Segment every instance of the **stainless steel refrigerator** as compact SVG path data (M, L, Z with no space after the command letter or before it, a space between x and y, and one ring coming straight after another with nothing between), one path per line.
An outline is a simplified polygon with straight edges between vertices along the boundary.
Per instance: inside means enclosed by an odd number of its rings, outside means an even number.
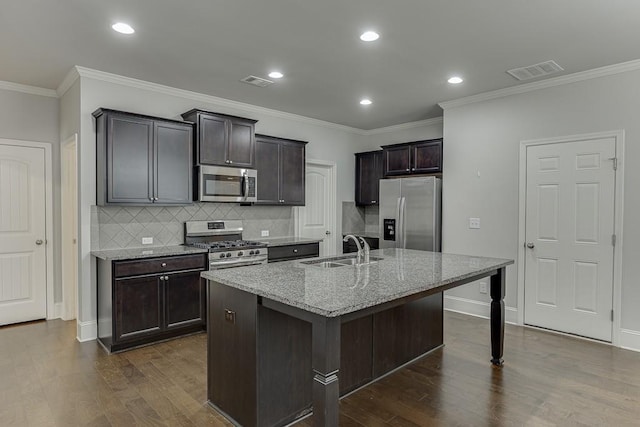
M432 251L441 251L441 179L433 177L416 177L412 178L384 179L380 180L379 226L380 236L379 244L380 248L401 248Z

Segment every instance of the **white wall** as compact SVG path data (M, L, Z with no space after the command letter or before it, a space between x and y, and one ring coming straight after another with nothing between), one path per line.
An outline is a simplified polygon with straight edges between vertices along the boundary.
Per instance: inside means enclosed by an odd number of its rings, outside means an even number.
M308 141L306 158L333 161L337 164L337 174L338 190L336 199L337 213L337 230L341 230L341 200L353 200L354 176L354 165L353 154L362 136L356 131L352 131L347 128L304 119L297 120L257 108L245 109L238 105L217 104L209 98L204 96L194 100L166 90L156 90L146 84L144 88L136 87L116 81L108 81L82 76L80 80L80 135L79 139L80 153L80 237L81 264L80 283L81 282L79 316L82 324L89 325L95 321L95 263L90 254L90 207L95 204L95 125L91 113L100 107L104 107L168 118L179 118L180 114L194 108L199 108L222 113L257 119L256 132L264 134ZM341 242L337 242L337 249L341 248ZM82 338L88 338L84 332Z
M0 138L50 143L52 147L53 199L53 221L54 257L53 261L54 269L53 273L54 279L54 302L60 302L62 298L60 258L60 151L58 129L58 98L20 92L16 91L0 89Z
M517 259L518 245L519 155L520 141L526 140L624 129L626 135L624 216L622 294L622 328L640 331L640 312L637 307L640 300L640 264L638 260L640 253L640 223L633 221L640 216L640 194L633 186L640 180L640 107L640 70L623 73L446 109L444 116L443 251ZM517 307L517 271L515 266L507 269L507 287L506 306ZM480 294L475 283L452 291L450 295L483 302L489 301L488 296ZM468 217L481 217L481 230L469 230Z
M388 145L413 141L439 138L443 136L443 123L441 118L437 118L428 120L401 125L377 129L367 132L367 135L362 137L357 152L377 150L383 145Z

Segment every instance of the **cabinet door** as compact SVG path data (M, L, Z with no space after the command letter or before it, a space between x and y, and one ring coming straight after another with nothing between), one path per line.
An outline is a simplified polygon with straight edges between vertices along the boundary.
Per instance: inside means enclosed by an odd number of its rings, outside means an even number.
M404 146L384 148L383 152L384 160L384 176L405 175L410 173L411 155L411 151L410 146L404 144Z
M107 121L108 125L107 138L107 189L106 203L118 203L145 204L152 203L153 193L153 121L141 118L123 115L109 114Z
M356 192L355 201L357 205L377 205L379 201L379 180L383 177L382 162L382 151L377 152L361 153L356 154Z
M305 144L283 142L281 146L281 165L282 171L280 181L280 196L282 204L303 206L305 203Z
M269 138L256 137L256 157L257 179L257 203L272 204L279 204L281 199L279 191L281 170L280 169L280 142Z
M205 321L205 288L200 276L200 271L169 274L168 279L164 281L165 289L166 321L166 328L171 329L200 324L204 325Z
M199 164L218 165L226 165L227 154L228 130L228 120L211 115L200 114L199 119L198 142Z
M442 171L442 140L436 140L427 142L417 143L412 145L412 173L434 173Z
M232 166L253 168L255 165L254 159L255 149L254 123L248 120L236 119L229 119L230 129L227 156L228 164Z
M162 291L162 282L157 275L139 278L119 279L114 280L115 308L115 341L135 339L158 333L163 326Z
M154 191L156 203L171 204L189 204L192 200L192 156L191 152L192 142L192 127L188 125L182 125L178 123L162 122L156 122L154 127L155 139L155 146Z

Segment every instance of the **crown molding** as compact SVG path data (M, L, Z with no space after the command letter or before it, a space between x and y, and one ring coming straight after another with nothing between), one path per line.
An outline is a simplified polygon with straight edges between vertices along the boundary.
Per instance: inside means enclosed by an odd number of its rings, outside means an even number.
M56 91L58 97L62 97L71 87L75 82L76 80L80 78L80 74L77 66L73 66L62 81L57 88Z
M368 136L380 134L395 132L416 128L418 127L434 125L443 123L443 116L438 117L395 125L391 125L391 126L362 131L365 136Z
M0 89L7 90L35 95L57 98L57 94L55 90L33 86L26 85L10 82L4 81L0 81Z
M515 95L553 87L587 80L636 70L640 69L640 59L602 67L575 73L548 79L497 90L478 94L458 99L439 103L438 105L445 110L483 101Z
M80 77L114 83L183 98L203 103L210 103L226 107L254 113L267 115L273 117L281 118L322 127L343 131L360 135L364 135L366 131L356 128L285 112L231 100L214 96L176 88L151 82L96 70L79 66L75 67Z

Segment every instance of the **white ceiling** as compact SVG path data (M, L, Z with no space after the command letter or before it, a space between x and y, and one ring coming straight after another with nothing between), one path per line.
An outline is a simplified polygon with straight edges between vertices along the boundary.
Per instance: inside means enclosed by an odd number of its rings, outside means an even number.
M86 67L368 130L442 115L438 102L521 84L504 71L553 59L566 70L561 75L640 58L640 1L632 0L171 0L3 0L0 9L0 80L55 89L74 64ZM265 77L271 69L280 69L286 77L267 88L257 88L238 81L249 74ZM125 36L113 32L110 27L115 21L127 21L137 30L134 36ZM382 35L377 42L365 44L357 36L366 29L374 29ZM454 73L465 77L464 84L451 86L445 80ZM366 95L375 102L369 107L360 106L358 100Z

